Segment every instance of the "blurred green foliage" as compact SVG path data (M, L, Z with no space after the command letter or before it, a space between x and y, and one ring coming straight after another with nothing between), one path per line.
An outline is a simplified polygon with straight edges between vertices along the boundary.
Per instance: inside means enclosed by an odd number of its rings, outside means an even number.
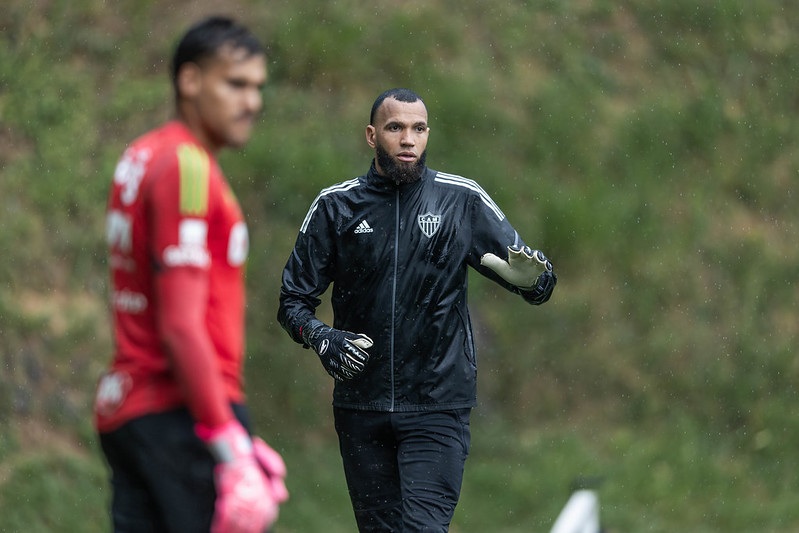
M354 530L331 422L329 380L313 356L290 341L275 320L280 274L307 208L320 188L365 172L371 155L362 137L373 98L388 87L407 86L424 96L430 115L429 166L475 179L493 196L528 243L547 252L560 277L551 302L535 309L476 275L471 280L471 304L480 361L479 405L473 419L473 446L452 531L543 531L550 527L577 476L598 477L602 519L609 531L793 531L799 528L797 398L797 213L799 39L794 30L799 8L789 1L753 2L488 0L387 3L237 0L221 10L246 20L270 45L263 123L247 148L220 158L250 223L247 383L257 428L287 459L292 500L284 507L277 532ZM167 68L172 45L189 23L214 10L203 2L9 0L0 11L0 455L0 531L106 531L107 481L90 422L91 389L111 354L103 230L105 197L116 160L131 139L172 116Z

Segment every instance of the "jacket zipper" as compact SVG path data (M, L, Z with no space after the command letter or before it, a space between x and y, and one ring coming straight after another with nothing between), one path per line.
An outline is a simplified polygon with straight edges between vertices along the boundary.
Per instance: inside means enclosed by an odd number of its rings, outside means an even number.
M397 186L395 198L395 232L393 276L392 284L391 323L390 346L390 361L391 383L391 402L389 411L394 413L395 403L395 382L394 359L395 322L396 306L397 283L398 263L399 233L399 227L400 213L399 204L400 196L399 189Z

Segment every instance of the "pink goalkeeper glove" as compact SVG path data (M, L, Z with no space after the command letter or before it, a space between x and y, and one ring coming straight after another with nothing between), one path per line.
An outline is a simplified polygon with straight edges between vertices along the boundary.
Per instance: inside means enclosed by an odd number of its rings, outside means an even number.
M264 442L261 438L257 437L252 439L254 455L266 474L273 499L279 504L284 502L289 499L289 494L284 482L286 474L286 468L281 456Z
M261 533L277 519L279 503L287 498L287 492L274 494L272 484L256 458L253 442L245 429L234 419L214 429L198 424L195 429L196 433L206 444L217 461L214 474L217 495L211 533ZM285 465L282 472L285 476ZM278 498L285 495L282 501Z

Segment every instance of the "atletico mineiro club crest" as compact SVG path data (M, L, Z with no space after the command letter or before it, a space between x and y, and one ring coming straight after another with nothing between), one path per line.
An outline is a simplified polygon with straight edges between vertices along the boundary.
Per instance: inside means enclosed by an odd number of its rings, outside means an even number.
M433 236L438 231L441 220L441 215L436 215L429 212L418 216L418 224L423 234L429 238Z

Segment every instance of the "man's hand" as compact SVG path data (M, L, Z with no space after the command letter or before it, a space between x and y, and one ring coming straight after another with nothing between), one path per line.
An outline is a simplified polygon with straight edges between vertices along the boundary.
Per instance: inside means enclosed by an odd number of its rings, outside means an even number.
M338 381L350 380L363 371L369 359L369 355L365 350L373 346L373 341L367 336L363 334L356 334L331 328L318 320L314 320L302 328L301 335L306 344L310 345L318 355L323 365L329 374Z
M213 429L199 424L195 428L196 433L206 444L217 462L214 473L217 495L211 533L261 533L277 519L279 503L287 498L287 492L274 492L273 485L256 457L252 440L245 430L235 419Z
M523 247L508 246L508 260L506 261L491 253L484 254L481 259L481 264L489 268L495 272L507 282L522 289L531 290L539 284L539 276L547 272L551 273L553 269L552 264L540 250L532 250L528 247Z

